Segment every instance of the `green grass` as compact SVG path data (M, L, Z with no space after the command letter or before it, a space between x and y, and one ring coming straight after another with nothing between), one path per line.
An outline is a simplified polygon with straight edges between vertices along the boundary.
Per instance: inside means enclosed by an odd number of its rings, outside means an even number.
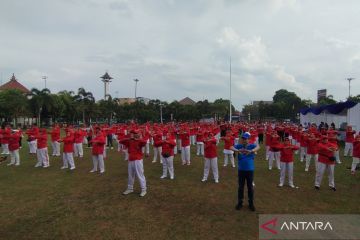
M342 158L343 164L336 166L335 175L336 193L328 189L327 175L324 176L321 191L313 190L315 174L313 162L309 172L304 172L304 163L295 160L294 182L300 189L278 188L279 170L268 171L263 146L256 159L255 184L255 199L256 213L250 211L245 207L240 211L235 211L234 207L237 201L237 170L231 167L223 168L222 148L219 146L219 164L220 184L213 183L211 174L207 183L201 183L203 171L203 159L194 155L195 147L192 147L192 166L182 166L179 155L175 157L175 180L161 180L162 167L159 163L151 164L152 158L145 159L144 165L148 188L148 194L143 198L139 197L140 188L137 179L135 183L135 193L125 197L121 194L127 187L127 163L117 151L111 150L105 162L106 171L104 175L88 173L92 166L89 149L85 149L84 159L75 161L77 169L73 172L61 170L62 162L61 158L50 158L51 167L47 169L34 168L36 161L34 156L30 156L25 143L21 153L21 167L7 167L5 162L0 165L0 239L258 239L258 214L360 214L359 198L360 194L360 172L353 177L347 168L351 163L351 158Z

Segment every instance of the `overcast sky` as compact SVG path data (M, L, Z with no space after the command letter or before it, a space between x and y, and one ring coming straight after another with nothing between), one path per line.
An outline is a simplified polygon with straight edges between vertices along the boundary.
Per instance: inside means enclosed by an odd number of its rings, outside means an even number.
M316 99L316 90L324 88L338 100L344 100L348 94L347 77L355 77L351 90L353 95L360 94L360 1L355 0L171 0L20 0L0 0L0 70L2 83L7 82L14 72L19 81L29 88L44 88L43 75L48 76L48 88L55 93L63 89L76 91L80 86L94 93L97 100L103 97L103 85L99 77L107 71L114 79L110 86L110 94L114 97L134 97L134 78L138 78L138 96L167 101L179 100L187 96L197 101L205 99L229 98L229 58L232 57L232 89L234 106L239 109L254 100L271 100L276 90L283 88L294 92L302 98Z

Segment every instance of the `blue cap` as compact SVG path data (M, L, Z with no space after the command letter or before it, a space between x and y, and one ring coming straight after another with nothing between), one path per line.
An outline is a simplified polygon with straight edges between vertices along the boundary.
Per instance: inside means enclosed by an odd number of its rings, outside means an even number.
M247 139L249 139L251 136L252 135L248 132L246 132L242 134L242 138Z

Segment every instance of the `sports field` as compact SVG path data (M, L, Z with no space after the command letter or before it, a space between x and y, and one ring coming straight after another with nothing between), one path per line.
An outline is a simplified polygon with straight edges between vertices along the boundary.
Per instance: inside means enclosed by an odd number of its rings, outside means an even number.
M298 189L292 189L288 187L278 188L279 170L268 171L263 145L256 158L255 183L255 213L247 209L247 200L241 212L234 209L237 201L237 169L230 166L223 168L222 145L218 148L220 183L214 184L211 173L207 183L201 183L203 171L203 158L194 155L195 147L192 147L192 166L182 166L179 154L174 159L175 180L161 179L162 167L159 162L151 164L152 156L144 161L145 174L148 186L148 194L143 198L139 198L140 188L136 179L135 186L135 193L125 196L121 194L127 187L127 163L115 149L108 151L108 157L105 162L106 170L104 175L88 173L92 166L89 149L85 148L84 160L76 160L76 170L72 172L68 170L60 170L62 159L51 157L49 169L34 168L36 161L34 156L29 156L25 140L21 152L21 166L6 167L7 162L0 164L0 239L152 239L258 239L258 214L312 214L316 213L329 214L341 214L360 213L360 171L354 176L350 175L351 158L341 158L343 163L335 167L335 176L336 192L329 190L326 174L324 177L320 191L314 190L315 169L313 162L309 172L304 171L305 163L300 163L297 157L295 163L294 182Z

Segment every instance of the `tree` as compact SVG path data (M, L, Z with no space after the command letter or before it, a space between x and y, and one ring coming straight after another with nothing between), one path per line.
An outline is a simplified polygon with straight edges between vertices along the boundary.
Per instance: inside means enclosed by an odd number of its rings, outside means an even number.
M94 98L92 93L90 92L88 92L82 87L78 89L78 91L77 95L74 96L74 100L78 103L77 106L78 111L82 113L82 122L85 123L86 121L86 113L88 113L88 117L90 121L91 115L91 114L95 112L94 104L95 102L95 98Z
M48 119L53 109L53 99L52 99L50 90L46 88L42 89L41 91L35 88L33 88L32 90L31 88L31 93L29 94L30 100L29 99L30 108L32 112L36 117L37 115L39 125L41 125L41 119Z
M318 104L319 105L326 105L333 104L337 103L337 101L333 99L333 95L329 95L326 97L321 98L321 99Z
M12 90L7 90L0 92L0 108L1 116L5 118L8 121L12 120L10 119L15 119L15 127L17 124L17 118L20 117L24 117L28 115L29 114L28 107L28 101L25 95L21 92L19 90L11 89Z

